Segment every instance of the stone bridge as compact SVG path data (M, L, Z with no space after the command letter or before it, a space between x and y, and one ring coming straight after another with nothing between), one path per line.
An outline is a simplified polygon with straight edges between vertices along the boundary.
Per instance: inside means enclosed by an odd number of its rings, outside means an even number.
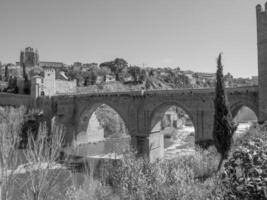
M100 105L105 104L114 109L122 118L135 145L140 153L149 155L150 159L153 160L157 157L162 157L164 148L163 141L163 135L158 132L153 133L152 129L161 119L170 106L177 106L182 108L192 120L195 130L195 141L198 143L212 141L212 135L214 112L214 97L215 93L214 89L180 89L178 90L138 91L124 92L98 93L53 96L50 100L40 99L37 103L39 107L43 107L46 112L46 118L51 119L54 117L56 123L63 124L66 129L65 142L70 144L80 131L86 131L91 115ZM226 90L231 111L234 117L242 106L248 106L258 117L258 86L250 87L230 88Z
M152 129L162 118L165 112L172 106L177 106L182 108L192 120L195 130L195 141L198 143L212 141L212 135L214 112L214 98L215 92L213 88L208 89L188 89L166 90L137 91L123 92L96 93L84 94L62 95L34 99L29 96L24 95L4 94L0 94L0 106L18 106L23 104L29 107L37 107L43 110L46 121L50 124L53 118L56 123L64 125L65 129L65 144L71 144L74 138L82 131L86 131L91 115L100 105L105 104L114 109L122 118L128 130L129 135L132 137L132 141L140 153L148 155L152 161L158 157L162 157L164 148L163 141L163 136L158 132L153 133ZM227 88L226 91L231 111L234 117L242 106L246 106L253 110L257 116L259 116L258 93L258 86L249 87Z

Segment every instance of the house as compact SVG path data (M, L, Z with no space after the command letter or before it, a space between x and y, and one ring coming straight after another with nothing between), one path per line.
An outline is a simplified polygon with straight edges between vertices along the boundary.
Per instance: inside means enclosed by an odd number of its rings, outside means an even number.
M98 64L96 63L86 63L82 65L81 70L82 71L84 72L89 70L98 68Z
M122 76L123 83L126 84L135 82L134 77L132 75L128 74L126 74L123 78Z
M82 67L82 63L78 62L74 62L73 66L72 64L72 69L75 71L81 71Z
M111 82L115 82L116 80L116 79L115 75L111 74L107 74L105 77L105 82L107 83Z
M96 79L96 84L100 84L104 82L105 80L105 76L103 75L98 75Z
M31 95L35 97L42 96L51 96L62 93L72 93L76 92L77 85L77 81L75 80L69 81L64 72L58 74L60 75L56 76L56 70L52 67L45 67L44 69L43 76L42 76L38 74L31 77Z
M57 69L63 69L64 68L64 64L61 62L52 62L44 61L40 61L39 66L42 67L51 67Z
M253 86L254 85L258 85L258 76L252 76L251 81Z
M0 91L2 91L6 88L8 87L8 82L2 81L0 81Z

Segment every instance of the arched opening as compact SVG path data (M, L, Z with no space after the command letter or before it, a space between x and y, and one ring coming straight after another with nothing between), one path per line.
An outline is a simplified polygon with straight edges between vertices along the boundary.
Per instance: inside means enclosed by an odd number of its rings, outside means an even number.
M187 112L182 108L177 105L163 105L156 109L152 116L151 127L151 133L159 132L162 133L164 140L164 158L170 159L182 153L193 152L195 144L195 127L191 117L188 112Z
M237 138L241 138L245 133L246 135L247 130L253 127L257 121L257 116L255 112L249 107L244 105L241 105L232 110L232 114L233 116L234 122L238 124L237 130L236 131L233 137L235 141Z
M128 150L130 146L130 138L126 124L117 111L116 111L107 104L95 104L89 109L83 112L79 119L77 133L73 142L77 154L83 156L97 156L99 157L116 156L124 151Z

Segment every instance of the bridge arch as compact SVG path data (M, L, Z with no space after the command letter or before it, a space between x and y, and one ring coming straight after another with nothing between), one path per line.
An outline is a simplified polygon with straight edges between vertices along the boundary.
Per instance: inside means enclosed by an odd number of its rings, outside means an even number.
M255 102L253 102L245 100L240 100L235 102L230 105L230 110L233 118L237 115L239 110L243 107L247 107L253 111L256 115L258 118L258 108Z
M196 120L192 112L184 105L180 103L174 102L168 102L157 105L155 108L154 108L150 116L150 123L149 132L151 132L154 127L162 118L165 112L172 106L174 106L182 109L189 117L192 122L195 129L195 131L197 131Z
M82 107L81 111L77 114L76 121L77 127L76 125L75 138L73 139L77 139L78 135L81 133L86 133L88 128L88 126L93 114L97 111L97 109L104 105L105 106L106 106L115 113L114 118L117 117L119 118L118 121L122 121L123 125L125 128L126 134L128 134L129 133L128 128L126 121L123 116L124 116L119 109L116 109L116 107L109 103L105 102L96 102ZM97 117L95 116L94 116L95 120L99 120L95 118ZM103 136L104 138L104 135Z

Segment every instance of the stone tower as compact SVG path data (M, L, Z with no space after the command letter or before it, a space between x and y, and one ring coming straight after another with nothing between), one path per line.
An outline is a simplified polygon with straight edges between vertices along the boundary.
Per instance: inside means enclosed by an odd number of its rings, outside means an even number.
M43 90L44 94L42 95L49 96L55 95L56 91L56 84L55 86L56 74L55 69L51 67L44 67L44 71L43 86Z
M257 37L258 57L258 88L259 92L258 103L259 122L267 121L267 1L265 4L265 8L263 9L261 5L257 5L256 7L257 23Z
M34 51L34 49L30 47L26 47L24 51L21 51L20 56L20 66L25 69L23 70L24 72L23 76L25 77L27 75L24 73L27 73L34 67L39 65L39 56L37 50Z

